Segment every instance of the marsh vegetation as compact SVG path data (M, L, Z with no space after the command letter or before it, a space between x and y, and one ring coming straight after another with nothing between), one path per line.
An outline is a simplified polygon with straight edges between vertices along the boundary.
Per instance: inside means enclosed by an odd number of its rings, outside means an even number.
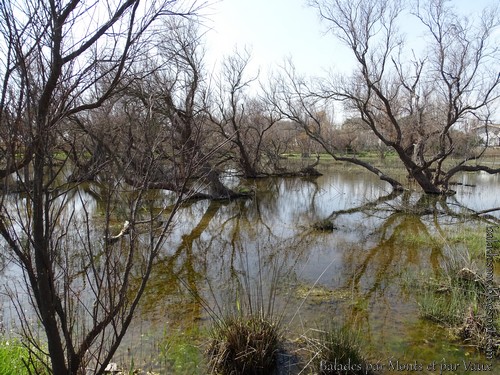
M493 6L468 18L446 1L318 0L308 2L331 32L353 54L355 66L350 74L304 78L290 60L264 78L250 74L251 51L236 49L212 69L207 68L203 1L137 0L8 0L0 2L0 221L1 333L29 372L63 375L101 374L121 370L132 371L252 373L320 371L323 365L369 368L375 359L386 358L397 370L420 367L437 355L455 364L461 356L495 362L496 347L498 259L481 253L481 234L498 224L498 163L486 157L497 146L499 125L492 124L500 95L497 43L500 9ZM410 16L426 30L418 56L399 28ZM445 335L453 328L461 340L451 341ZM340 121L334 120L339 104L343 107Z
M192 374L216 370L220 373L230 372L231 366L248 366L244 359L253 363L252 370L269 366L279 373L313 372L337 350L357 351L351 362L362 360L369 365L394 357L400 361L425 363L442 358L458 363L465 357L485 364L484 342L477 341L484 319L483 284L485 267L486 227L497 222L494 213L476 214L498 204L495 188L499 183L496 177L479 174L465 174L455 196L431 197L412 192L387 194L379 180L358 169L330 161L323 160L319 167L324 175L313 180L299 178L246 180L228 176L224 183L233 188L243 186L255 192L252 200L218 201L186 201L180 208L169 238L161 248L136 316L113 360L123 369L138 368L159 373ZM94 200L88 213L96 227L103 225L102 204L90 190L80 189L80 199ZM148 210L155 213L167 198L158 191L147 195ZM325 220L335 224L332 231L316 231L311 224ZM3 269L2 277L14 280L20 277L20 272L11 266ZM4 315L4 327L16 323L14 318L12 312ZM333 341L337 331L345 333L345 341ZM499 281L498 260L494 260L495 282ZM4 298L4 312L14 307ZM122 229L119 221L113 228L115 234ZM472 315L476 324L466 325ZM289 162L303 163L300 159Z

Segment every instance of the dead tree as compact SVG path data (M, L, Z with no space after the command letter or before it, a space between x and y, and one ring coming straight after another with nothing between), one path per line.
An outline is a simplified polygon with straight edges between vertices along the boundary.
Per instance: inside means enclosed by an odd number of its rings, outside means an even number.
M193 177L193 186L188 195L193 198L226 199L238 198L242 195L226 187L221 181L221 170L217 167L218 162L215 156L222 147L224 142L210 141L207 111L205 105L205 96L208 89L207 84L208 78L203 66L202 36L193 22L174 20L164 24L165 32L159 33L157 40L158 53L150 59L159 66L153 73L140 81L136 81L125 90L123 99L129 107L137 103L148 111L134 111L134 122L147 120L156 124L156 130L164 139L162 147L156 149L166 163L173 166L166 171L165 167L156 180L151 180L151 187L161 187L172 190L173 182L184 179L188 175ZM148 133L136 134L128 133L133 137L142 137L146 145Z
M274 171L268 169L273 164L265 159L265 153L271 129L281 120L281 114L257 96L253 97L249 96L247 91L251 85L256 83L257 77L248 77L247 68L251 58L251 53L247 50L241 52L236 50L230 55L224 58L219 75L216 78L215 89L209 94L207 108L210 122L216 132L227 144L226 150L232 156L232 160L239 171L244 177L251 178L262 177Z

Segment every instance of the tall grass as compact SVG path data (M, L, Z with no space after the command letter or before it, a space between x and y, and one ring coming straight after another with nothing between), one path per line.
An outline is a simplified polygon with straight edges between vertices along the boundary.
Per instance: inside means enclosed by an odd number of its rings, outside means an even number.
M367 365L367 361L362 353L361 342L361 337L358 333L347 326L340 327L331 323L323 329L314 330L312 335L305 336L304 338L311 357L308 367L315 373L324 374L345 374L343 375L374 374Z
M282 313L276 312L275 305L277 290L281 274L281 267L274 262L264 266L259 251L256 276L251 277L248 256L241 259L242 272L232 275L233 288L228 290L229 303L223 306L217 304L217 309L208 309L212 319L211 339L208 351L209 363L212 372L219 374L258 375L272 374L276 369L279 352L282 346Z
M500 304L488 306L486 302L486 283L467 249L454 249L443 262L441 275L432 281L424 282L421 290L417 295L417 299L420 309L420 314L423 318L437 322L446 327L460 339L468 344L476 347L480 350L485 350L487 343L493 341L496 352L500 354ZM488 332L486 323L487 308L493 309L494 318L493 322L496 333ZM496 284L496 291L500 290Z
M226 317L215 325L213 329L211 345L208 352L210 356L210 366L214 372L222 374L234 374L247 375L270 374L276 369L277 361L277 356L280 345L281 336L279 323L259 314L254 315Z
M465 315L471 305L477 306L477 301L463 298L462 292L455 289L448 289L441 291L437 289L427 288L421 292L417 298L420 310L420 316L425 319L439 323L448 326L456 326L462 323Z

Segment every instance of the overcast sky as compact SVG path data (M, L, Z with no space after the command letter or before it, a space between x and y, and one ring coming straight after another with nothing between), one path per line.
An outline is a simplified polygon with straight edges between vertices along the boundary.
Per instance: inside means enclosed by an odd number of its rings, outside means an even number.
M307 0L215 0L207 10L209 20L207 24L213 28L207 35L208 39L207 47L210 51L208 58L212 61L219 60L225 54L229 54L237 45L238 48L249 47L252 51L252 63L255 70L260 67L262 72L283 62L286 57L291 57L299 71L311 75L320 75L326 70L331 69L345 71L349 71L352 64L351 58L347 50L336 42L332 34L324 34L325 24L321 22L314 9L307 6ZM496 0L452 0L453 4L462 12L469 14L481 11L486 4L494 4ZM408 21L408 30L403 30L408 34L412 33L412 21Z
M314 9L307 7L304 0L221 0L212 6L211 24L213 29L208 35L209 42L208 47L211 53L211 57L220 57L231 52L235 47L242 48L246 46L251 49L253 65L264 69L277 64L281 64L286 57L292 57L298 69L313 72L330 67L334 58L334 52L329 47L332 41L331 36L324 36Z

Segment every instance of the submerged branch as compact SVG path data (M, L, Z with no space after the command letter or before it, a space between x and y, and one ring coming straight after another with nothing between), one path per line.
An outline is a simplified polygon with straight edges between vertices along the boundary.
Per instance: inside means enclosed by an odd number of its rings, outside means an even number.
M500 173L500 168L493 168L483 165L477 165L473 166L469 165L459 165L451 169L446 173L445 182L449 181L450 178L456 174L460 172L473 172L482 171L486 172L490 174L495 174Z
M345 161L363 167L378 176L380 180L387 182L391 185L394 191L404 191L404 187L400 182L389 176L376 167L368 163L356 158L344 157L337 156L331 153L333 158L338 161Z
M496 207L494 208L488 209L480 211L479 211L475 214L480 215L481 215L496 211L500 211L500 207Z
M110 244L116 243L117 241L127 234L131 233L130 232L130 227L131 225L129 221L127 219L124 223L122 228L118 235L112 236L111 236L107 239L107 243Z

